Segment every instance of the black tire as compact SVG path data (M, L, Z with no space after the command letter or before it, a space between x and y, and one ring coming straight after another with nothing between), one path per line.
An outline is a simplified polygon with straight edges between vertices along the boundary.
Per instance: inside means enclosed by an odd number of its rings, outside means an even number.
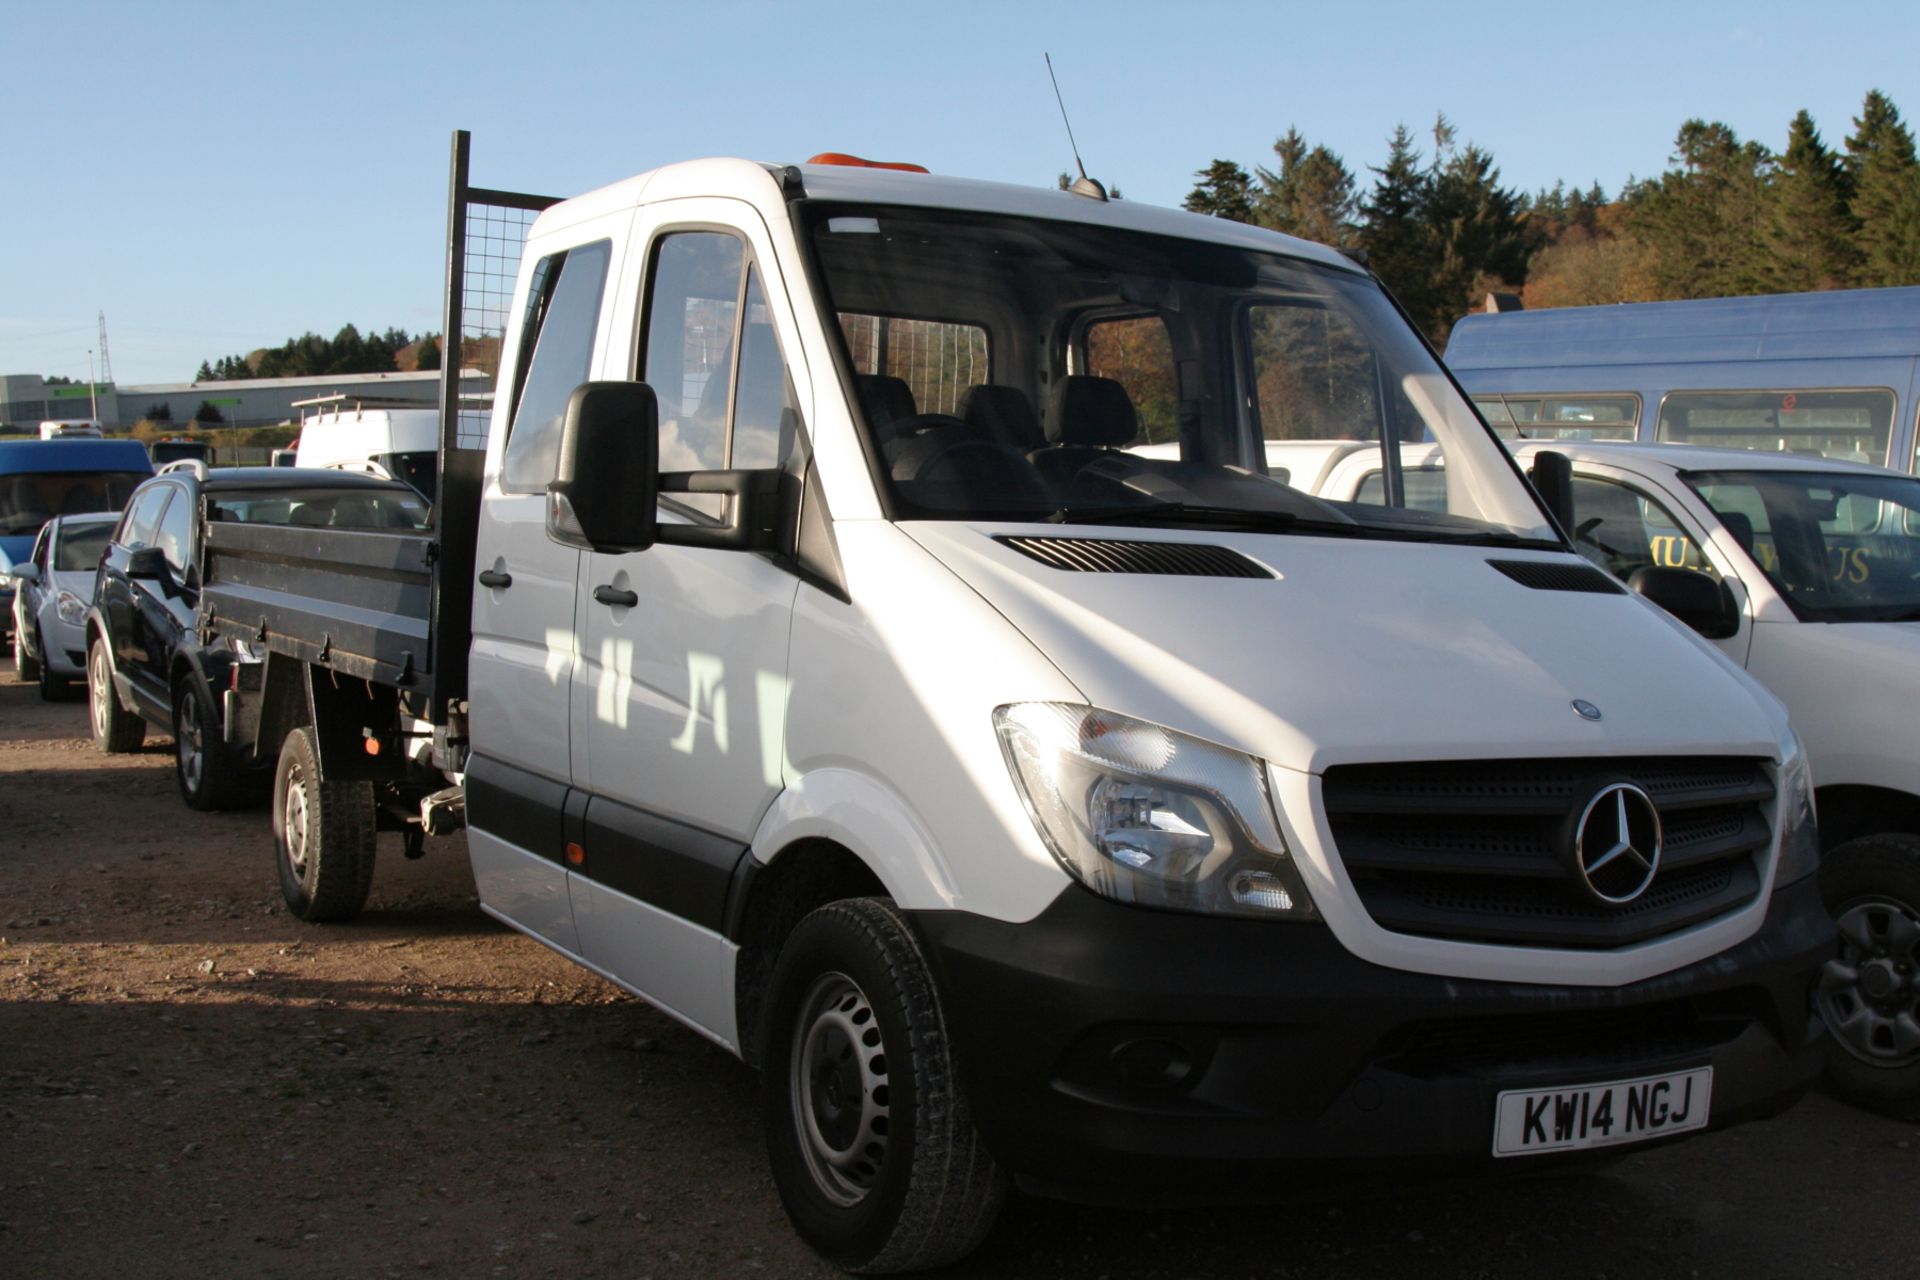
M295 918L314 923L351 920L367 902L374 869L376 838L374 795L371 782L321 781L310 728L295 729L285 740L274 775L272 817L278 872L284 899Z
M1826 965L1820 980L1818 1004L1832 1037L1828 1053L1827 1086L1835 1096L1869 1111L1906 1121L1920 1120L1920 836L1881 834L1854 839L1826 853L1820 875L1823 899L1841 928L1841 954Z
M112 665L104 639L96 636L89 646L87 675L90 723L96 749L109 754L129 753L139 749L145 739L146 723L139 715L121 706L111 675Z
M217 811L242 807L259 797L260 789L254 773L224 741L212 697L197 679L188 674L179 681L174 694L173 732L175 741L176 781L184 801L191 809Z
M42 700L52 702L68 700L72 695L72 683L67 677L56 675L45 660L47 652L44 636L36 630L36 642L42 656L41 660L35 663L39 694Z
M40 663L27 652L23 629L16 626L12 639L12 647L15 670L14 677L17 683L26 683L38 679L40 674Z
M802 919L781 951L764 1017L763 1103L772 1170L785 1209L799 1234L815 1249L845 1270L862 1273L904 1272L943 1266L971 1253L991 1228L1005 1195L1006 1180L979 1139L953 1061L937 991L914 934L893 904L880 898L833 902Z

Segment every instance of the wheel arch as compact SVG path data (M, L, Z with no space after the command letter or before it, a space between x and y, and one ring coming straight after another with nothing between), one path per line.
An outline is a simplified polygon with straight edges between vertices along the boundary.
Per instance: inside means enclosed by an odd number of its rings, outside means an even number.
M1816 788L1816 805L1820 827L1822 853L1861 836L1884 833L1920 835L1920 796L1890 788L1865 785L1847 784Z
M726 937L738 947L735 965L736 1028L741 1056L749 1065L760 1066L763 1042L759 1024L774 968L787 937L809 913L832 902L867 896L892 897L878 874L852 850L833 840L817 837L800 838L763 861L750 853L727 908Z

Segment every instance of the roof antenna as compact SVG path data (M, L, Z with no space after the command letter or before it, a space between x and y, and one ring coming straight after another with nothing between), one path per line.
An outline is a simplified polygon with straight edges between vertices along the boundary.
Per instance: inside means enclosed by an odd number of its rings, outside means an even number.
M1105 202L1110 198L1103 184L1088 176L1080 157L1054 71L1049 53L1043 53L1069 139L1079 174L1078 178L1066 188L1070 194Z

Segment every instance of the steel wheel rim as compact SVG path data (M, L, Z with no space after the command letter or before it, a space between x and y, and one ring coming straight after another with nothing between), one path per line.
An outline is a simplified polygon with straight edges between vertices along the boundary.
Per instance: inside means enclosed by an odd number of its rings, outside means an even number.
M817 978L800 1007L789 1068L789 1089L801 1153L817 1190L842 1209L859 1203L876 1187L884 1167L889 1142L890 1104L886 1058L875 1011L862 989L848 976L837 972Z
M90 710L95 736L103 740L108 736L109 718L107 698L111 696L106 686L109 677L107 672L104 652L96 645L89 662L89 692Z
M202 786L205 770L203 732L197 700L189 690L182 698L177 715L177 741L182 778L189 792L198 792Z
M1886 895L1878 895L1849 902L1835 915L1841 938L1841 954L1824 965L1818 994L1820 1012L1835 1040L1852 1056L1876 1068L1899 1068L1920 1061L1920 929L1920 915L1904 902Z
M302 768L296 763L289 767L286 777L286 792L282 804L282 822L285 846L290 867L297 878L304 880L307 863L307 846L309 830L309 816Z

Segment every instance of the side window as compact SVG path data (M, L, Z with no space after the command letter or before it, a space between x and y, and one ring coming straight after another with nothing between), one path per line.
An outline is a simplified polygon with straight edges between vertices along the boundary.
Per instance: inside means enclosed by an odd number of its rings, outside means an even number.
M159 523L155 542L161 549L170 567L178 574L184 574L191 557L193 538L193 517L197 504L191 495L182 490L176 490Z
M118 539L123 546L130 550L152 545L164 505L176 486L161 483L143 491L125 517Z
M41 571L43 579L49 570L52 526L43 526L34 544L30 559Z
M1886 465L1895 403L1892 391L1881 389L1843 390L1812 389L1802 390L1719 392L1674 391L1660 405L1657 432L1660 441L1805 454Z
M1089 374L1119 382L1126 390L1138 415L1141 443L1173 442L1178 440L1178 397L1175 362L1166 326L1158 316L1142 316L1100 321L1089 325L1086 332L1086 370Z
M1685 568L1719 577L1687 532L1659 501L1628 485L1588 476L1575 476L1572 483L1575 549L1623 581L1641 567Z
M1303 306L1257 306L1249 314L1254 397L1265 440L1379 440L1380 434L1379 382L1370 343L1349 318L1322 308Z
M663 473L723 469L770 469L784 464L792 453L799 426L798 412L758 271L741 239L723 232L691 231L668 234L656 244L649 276L643 379L654 390L660 410L660 467ZM670 499L680 510L712 519L721 518L723 498L681 494Z
M539 265L522 338L523 347L532 342L509 430L501 477L502 489L514 492L543 492L555 473L564 409L574 389L588 378L610 253L610 243L603 241L543 260Z
M1637 431L1640 401L1636 394L1554 395L1481 394L1474 394L1472 401L1489 423L1503 436L1533 439L1633 439Z

